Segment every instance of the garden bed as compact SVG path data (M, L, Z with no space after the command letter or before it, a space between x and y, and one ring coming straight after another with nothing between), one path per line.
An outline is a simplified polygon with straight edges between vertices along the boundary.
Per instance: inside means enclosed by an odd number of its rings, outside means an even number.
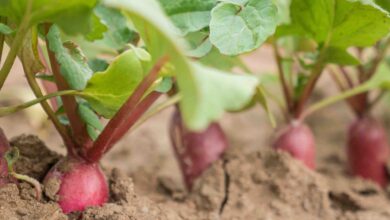
M0 189L0 215L10 219L76 219L81 214L81 219L188 219L335 219L390 219L390 204L387 193L373 183L349 176L347 172L341 142L343 138L342 128L326 129L333 122L325 117L312 119L311 123L319 125L314 127L316 133L321 132L325 136L319 139L317 148L319 161L318 172L313 172L286 154L272 151L265 147L261 148L252 135L240 135L234 132L234 124L240 124L242 131L260 129L252 119L259 115L253 110L241 116L228 117L223 123L230 138L231 147L221 160L214 164L195 184L194 192L190 194L185 193L175 168L170 173L161 169L168 169L166 164L172 162L172 158L164 156L165 152L153 141L153 149L145 148L141 150L135 146L144 144L149 135L160 129L147 124L132 138L128 138L122 143L122 147L108 156L109 160L104 161L106 173L110 181L110 202L99 208L90 208L82 213L74 213L67 216L63 214L57 205L44 196L40 203L34 199L34 190L24 182L18 186L12 184ZM37 137L23 135L12 139L11 144L19 148L22 156L15 166L17 171L41 180L47 171L61 156L47 149ZM137 169L131 168L137 158L145 159L152 150L157 154L150 159L161 158ZM122 157L129 157L128 161L122 160L121 165L130 169L119 169L110 167L118 165L115 159L120 153ZM163 114L150 122L150 124L165 121ZM145 155L129 155L132 149L143 151ZM267 133L265 125L263 133ZM125 146L130 142L132 146ZM161 163L161 167L154 166Z

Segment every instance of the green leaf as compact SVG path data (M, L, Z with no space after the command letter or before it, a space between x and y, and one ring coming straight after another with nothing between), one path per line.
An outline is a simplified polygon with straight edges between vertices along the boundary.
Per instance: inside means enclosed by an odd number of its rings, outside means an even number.
M55 113L57 116L64 115L65 114L65 110L63 105L61 104L63 103L59 103L58 109L57 109ZM63 101L59 98L55 99L58 101Z
M293 0L291 4L291 16L293 28L289 29L295 29L297 34L304 34L320 43L326 43L330 46L341 48L347 48L351 46L357 46L361 47L370 46L374 44L388 33L390 28L390 19L389 14L370 2L359 0L321 0L311 1Z
M85 88L87 81L92 77L92 71L89 67L84 56L79 48L74 44L70 42L62 43L59 30L56 26L52 26L47 36L49 43L49 49L54 52L57 60L60 65L60 69L61 73L65 79L68 83L71 89L81 90Z
M138 58L139 59L142 61L146 62L150 62L152 60L151 56L146 50L142 48L136 47L130 44L131 49L133 50Z
M166 12L170 17L172 21L181 31L183 35L185 35L191 32L195 32L209 26L210 21L211 17L210 12L212 8L217 4L217 0L159 0L162 6Z
M277 23L277 8L272 2L272 0L249 0L245 6L237 6L236 4L226 3L221 3L212 10L211 15L212 18L210 24L210 42L219 49L221 53L228 55L235 55L251 51L257 48L266 41L266 39L274 33Z
M251 100L258 82L256 78L251 76L227 74L223 72L202 66L189 61L185 56L184 49L186 46L183 40L178 37L176 29L161 9L157 1L153 0L134 1L118 0L106 0L105 4L124 10L131 19L146 45L149 53L151 54L154 61L159 59L163 56L168 55L175 70L178 86L183 98L180 103L180 108L183 114L184 121L189 129L198 130L206 128L209 123L219 118L225 110L236 110L242 107Z
M208 27L211 19L211 15L209 11L204 11L206 12L200 11L202 12L189 12L173 15L172 14L171 18L173 22L181 31L184 36L190 32L195 32L200 30L206 27Z
M333 19L334 15L335 1L339 0L292 0L290 7L291 18L293 27L289 27L303 33L314 39L318 42L323 42L327 39L328 34L332 28Z
M80 103L78 106L78 112L82 120L86 123L88 135L93 139L91 140L96 140L99 134L103 129L104 128L95 112L90 108L88 104L84 102L85 103Z
M200 59L200 62L207 66L208 66L225 71L230 71L235 67L239 67L244 70L246 71L248 69L238 56L226 56L219 53L217 49L213 48L212 49L206 56L205 56Z
M294 87L294 100L299 100L300 96L301 97L307 83L309 79L308 75L300 74L297 76L297 81L295 86Z
M382 89L389 90L390 88L390 69L388 65L384 62L382 62L379 66L377 71L373 77L363 85L366 86L370 87L372 89L380 88Z
M187 52L187 56L195 58L199 58L203 57L209 53L212 49L212 45L209 38L208 38L205 40L196 48Z
M173 82L171 77L163 77L161 81L157 87L156 87L155 91L162 93L166 93L166 92L170 91L173 86Z
M99 16L103 24L104 24L108 27L108 31L104 33L104 39L99 43L102 43L117 50L123 49L125 45L137 38L137 34L132 30L131 30L127 21L124 15L118 10L112 8L108 8L100 5L95 9L97 15Z
M234 4L241 6L243 6L250 0L220 0L220 2L222 2Z
M94 110L105 118L111 118L125 102L132 93L136 87L141 81L144 74L141 63L137 56L133 50L128 50L117 57L109 66L106 71L95 73L89 81L85 89L79 94L85 99L86 99Z
M90 60L88 62L89 67L91 68L93 72L101 72L106 70L109 65L106 60L101 59L97 58Z
M98 138L99 134L94 127L91 126L87 124L87 132L90 138L94 141Z
M18 148L16 147L12 147L7 151L5 152L4 157L4 158L7 162L8 167L12 169L14 163L18 161L17 160L20 158L20 153Z
M282 25L278 26L274 35L277 38L279 38L287 36L292 36L290 35L297 36L302 36L307 37L308 34L301 28L299 26L295 25L287 24Z
M87 103L82 103L78 105L78 111L80 116L84 122L96 129L100 131L104 128L100 121L98 116L95 113L88 105Z
M190 11L208 11L212 9L216 4L218 0L159 0L160 3L167 15L172 15Z
M14 33L14 30L12 29L8 26L2 23L0 23L0 34L7 35Z
M209 33L201 31L197 31L199 32L194 32L187 35L186 38L187 41L190 46L189 50L187 52L187 56L191 57L198 58L202 57L208 54L212 49L212 45L209 38Z
M91 32L88 33L85 37L87 40L92 41L96 40L101 39L104 37L104 33L108 30L107 26L101 22L100 18L96 15L94 14L92 17L92 28Z
M276 5L278 9L278 16L277 16L279 21L278 22L279 24L283 24L291 22L290 21L290 6L291 0L277 0L273 2L276 4Z
M388 0L375 0L375 3L385 10L389 12L390 12L390 1Z
M358 65L360 64L359 60L347 52L346 50L332 47L326 51L325 60L324 62L342 65Z
M235 111L239 110L249 102L255 93L256 86L259 83L256 77L248 75L244 75L232 74L198 64L194 63L194 69L196 73L198 84L203 87L199 92L204 100L198 103L197 107L199 112L192 118L196 126L194 127L203 127L203 125L207 125L210 121L214 120L220 116L224 111ZM183 95L183 99L190 98Z
M54 23L61 27L64 31L70 34L81 33L89 33L91 22L92 10L95 6L98 0L82 0L84 1L76 0L0 0L0 16L6 16L18 23L21 21L25 14L29 14L30 25L34 25L39 23L50 22ZM29 1L32 4L30 13L26 12Z
M354 2L344 0L342 1L338 1L335 20L334 18L334 27L332 31L332 36L330 44L331 46L342 47L357 46L361 47L370 46L374 44L389 33L390 27L390 17L388 13L371 4L364 4L358 1Z
M124 15L121 11L113 8L108 8L103 5L99 5L95 8L94 12L100 20L100 22L108 28L107 31L103 33L103 39L98 39L92 42L84 37L76 36L77 37L67 36L71 40L77 43L83 50L88 58L93 59L99 57L108 55L112 57L116 56L128 48L128 45L132 43L137 44L139 37L138 33L134 31L131 23Z

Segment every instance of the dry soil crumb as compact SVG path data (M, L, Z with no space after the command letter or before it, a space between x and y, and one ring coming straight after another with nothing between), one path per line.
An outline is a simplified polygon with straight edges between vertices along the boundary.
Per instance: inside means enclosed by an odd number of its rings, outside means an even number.
M18 188L15 184L9 184L0 189L0 219L9 220L64 220L68 219L66 215L63 214L58 205L54 203L40 202L37 201L30 196L21 196L24 194ZM34 190L30 188L30 192ZM25 187L24 190L28 190Z
M38 137L31 135L21 135L11 140L11 146L18 148L20 153L20 157L15 166L16 171L21 174L24 174L39 180L42 181L45 175L52 166L58 161L61 156L54 152L49 150L45 145Z

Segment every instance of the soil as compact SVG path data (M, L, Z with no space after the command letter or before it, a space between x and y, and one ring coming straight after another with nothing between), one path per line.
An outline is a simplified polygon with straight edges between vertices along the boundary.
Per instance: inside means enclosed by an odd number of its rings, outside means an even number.
M10 184L0 189L0 213L1 219L50 219L54 220L73 219L97 220L126 219L152 219L187 220L198 219L211 220L218 219L237 220L252 219L256 220L281 219L338 219L342 220L375 219L390 219L390 202L385 191L373 183L356 178L352 178L346 175L342 169L330 169L334 166L342 167L342 160L335 155L327 159L328 169L324 168L317 172L311 171L299 162L293 159L287 154L266 149L256 150L245 153L239 148L232 147L225 155L204 173L200 179L196 182L192 193L186 193L176 180L167 176L154 177L142 171L133 174L138 181L138 185L145 182L143 190L138 190L132 178L118 169L106 169L111 193L109 202L102 207L88 208L85 212L68 215L63 214L58 206L48 198L44 196L41 201L36 201L34 189L28 183ZM48 169L62 156L47 149L43 142L35 136L22 135L12 139L11 145L18 148L21 153L21 157L16 164L16 171L41 180ZM146 194L141 192L150 186L150 192Z

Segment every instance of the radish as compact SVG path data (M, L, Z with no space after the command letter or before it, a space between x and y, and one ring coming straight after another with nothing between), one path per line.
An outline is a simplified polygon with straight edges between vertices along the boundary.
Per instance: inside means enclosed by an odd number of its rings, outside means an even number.
M8 169L8 165L6 159L4 158L5 154L10 148L9 142L8 141L2 129L0 127L0 187L8 183L13 182L14 182L9 175Z
M385 130L379 122L368 116L364 116L352 123L349 129L347 149L348 161L352 174L357 175L363 178L371 180L379 184L384 187L388 184L387 174L385 166L387 161L389 158L389 145Z
M301 161L308 167L311 169L315 169L315 142L314 137L310 128L306 125L298 121L294 121L287 126L287 127L283 129L281 133L275 141L273 145L274 149L279 150L285 151L292 155L295 158Z
M273 97L273 87L268 91L269 97L275 100L284 114L286 121L290 122L296 120L303 122L310 114L331 104L358 95L359 102L349 99L350 104L355 108L371 108L373 104L383 96L382 92L367 105L367 97L371 97L364 93L369 91L386 87L388 83L388 78L386 74L373 78L382 60L387 57L387 49L390 45L390 41L387 37L390 26L388 12L381 9L374 4L366 4L361 1L313 1L291 0L289 5L290 13L288 29L283 25L279 26L271 42L273 48L279 82L284 98L283 103L278 99ZM276 141L273 147L287 151L295 157L301 160L310 168L314 168L314 138L309 128L302 124L290 124ZM330 73L343 93L319 100L315 104L311 98L318 82L325 72ZM375 14L386 19L371 19L373 23L387 26L381 32L374 32L367 26L359 25L356 21L360 18L372 15ZM324 21L324 14L316 13L317 9L326 7L329 12L326 16L326 21L336 21L337 25L313 25L312 21ZM304 40L295 41L286 46L285 41L287 37L296 36L298 32L289 30L291 26L303 31L297 35L306 36ZM356 57L348 55L349 61L346 61L347 48L356 48ZM361 14L348 13L350 8L361 8ZM313 46L304 48L300 46L305 43ZM336 68L328 64L335 64L340 66ZM362 33L367 29L364 36L355 33ZM343 37L335 33L339 31ZM341 58L335 54L346 56ZM324 71L327 67L331 67L328 71ZM302 11L303 7L309 10ZM385 74L389 71L380 71ZM366 46L369 50L365 53ZM343 67L348 65L348 69Z
M55 191L47 190L46 193L48 196L57 200L64 213L68 213L76 211L81 211L90 206L97 206L105 203L108 199L108 186L104 175L98 164L85 162L79 159L78 160L67 157L58 162L48 173L44 181L45 187L56 190Z
M57 163L48 173L44 179L45 193L48 197L58 202L63 212L67 214L73 212L82 211L91 206L100 206L107 202L109 197L109 191L106 179L99 165L101 159L126 133L161 95L162 93L154 91L148 92L152 85L156 81L163 66L169 59L165 56L158 60L150 71L134 89L133 92L114 115L104 128L102 127L100 134L93 139L88 132L86 121L75 111L79 104L74 96L61 97L65 113L69 121L69 127L67 127L71 132L66 131L61 134L68 151L68 155ZM48 48L48 53L52 67L54 77L58 86L62 91L70 88L61 74L60 67L53 51ZM88 112L88 119L95 119L93 125L99 124L98 116L94 116L94 112ZM117 61L112 63L112 69L115 70L115 65L123 64ZM125 56L130 53L124 52Z
M348 93L347 103L356 117L355 121L350 125L347 136L347 155L349 167L351 174L359 176L363 178L371 180L384 187L388 184L388 176L385 166L389 157L389 146L386 132L382 124L370 115L372 111L385 96L387 90L382 86L388 83L388 66L386 60L390 43L390 39L385 37L377 42L375 46L367 48L359 48L359 57L366 57L369 59L362 59L360 65L354 66L347 68L341 65L336 68L329 69L334 81L343 93L338 96L341 97Z
M227 148L228 144L224 133L221 127L218 123L211 123L204 131L198 132L189 131L184 124L179 110L177 108L171 119L170 132L171 141L180 165L185 183L188 190L191 190L194 182L214 161L218 160Z
M1 158L0 161L0 187L10 182L8 179L8 171L7 164L5 160L6 159Z

